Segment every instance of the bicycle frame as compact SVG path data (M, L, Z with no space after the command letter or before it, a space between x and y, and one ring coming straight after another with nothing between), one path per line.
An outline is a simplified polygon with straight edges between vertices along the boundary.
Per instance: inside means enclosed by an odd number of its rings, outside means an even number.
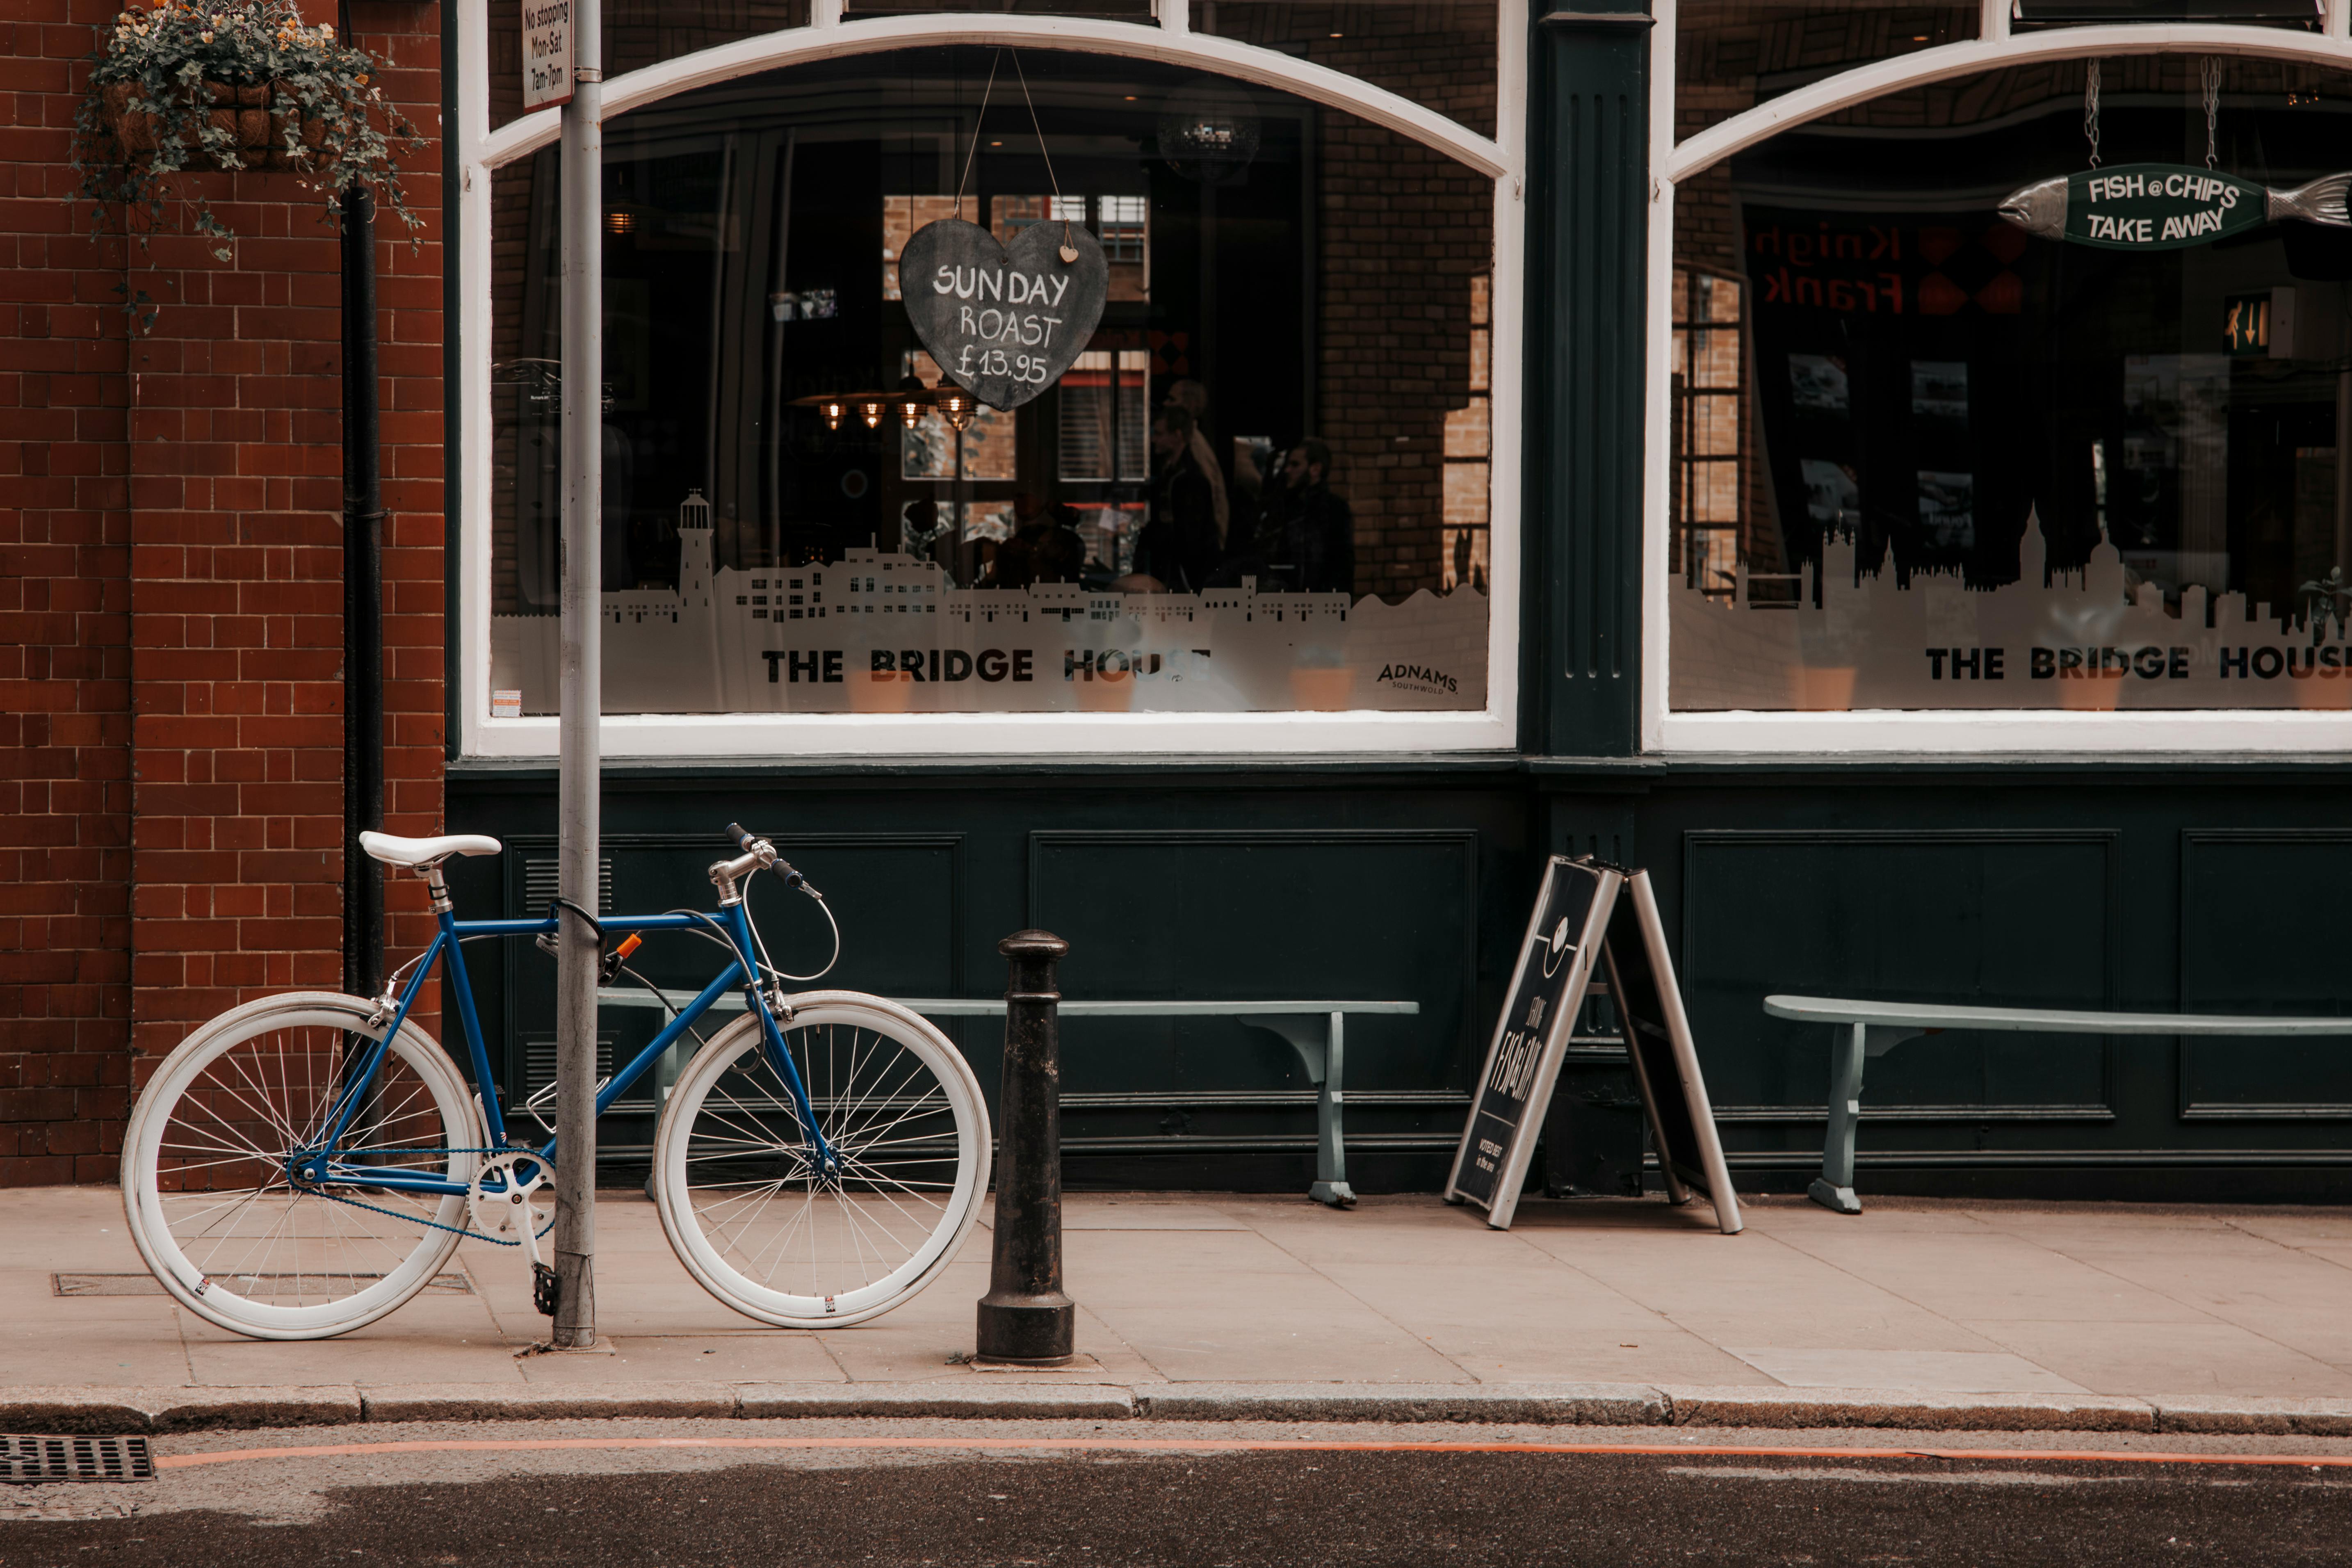
M372 1089L392 1039L396 1036L437 963L446 957L449 985L462 1026L490 1150L509 1148L505 1114L492 1089L489 1063L462 954L461 939L471 936L532 937L559 931L554 915L541 920L458 921L446 909L438 914L438 931L400 996L381 1038L365 1053L356 1074L341 1095L326 1135L296 1163L304 1180L323 1186L352 1186L438 1194L464 1194L468 1184L393 1169L349 1164L333 1153ZM738 984L742 984L775 1070L784 1083L811 1144L818 1171L832 1173L838 1161L822 1134L811 1102L746 955L756 950L746 905L741 900L723 905L715 915L669 914L642 917L604 916L600 923L607 933L717 928L729 938L734 955L726 968L678 1013L633 1060L612 1076L595 1100L599 1117L689 1030L715 1002ZM514 1146L551 1165L558 1144L552 1136L541 1146Z

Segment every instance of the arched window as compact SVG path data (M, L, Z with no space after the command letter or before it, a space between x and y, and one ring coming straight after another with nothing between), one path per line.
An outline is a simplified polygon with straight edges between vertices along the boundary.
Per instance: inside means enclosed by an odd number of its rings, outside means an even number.
M1651 689L1651 733L1668 747L1864 745L1890 749L2305 744L2352 701L2345 616L2352 607L2352 233L2330 175L2352 169L2352 63L2315 7L2273 6L2246 26L2072 26L2082 8L2015 6L2006 36L1980 37L1976 7L1701 3L1682 7L1671 210L1653 239L1671 248L1670 284L1653 321L1663 417L1652 447L1665 670Z
M794 7L728 6L698 29L673 7L633 33L625 9L609 22L604 156L604 682L608 750L680 753L860 750L1302 750L1507 744L1512 708L1517 198L1495 7L1202 5L1181 18L950 17L903 5L800 19ZM554 123L489 77L464 117L465 605L466 747L488 755L549 752L555 702L560 282ZM961 217L1007 247L1034 226L1087 230L1108 262L1108 303L1084 343L1054 343L1053 383L1028 403L958 420L924 398L954 386L908 310L899 253L926 224ZM1058 325L992 276L966 304L1041 351ZM503 25L479 35L493 62L512 46Z

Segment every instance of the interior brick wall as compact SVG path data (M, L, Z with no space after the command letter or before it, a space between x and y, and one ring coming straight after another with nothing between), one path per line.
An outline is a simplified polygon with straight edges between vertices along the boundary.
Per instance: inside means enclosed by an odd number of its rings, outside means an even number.
M1493 182L1431 148L1335 110L1324 111L1320 154L1320 357L1317 369L1319 436L1334 448L1334 487L1349 500L1356 522L1356 590L1392 600L1444 585L1448 416L1467 413L1485 394L1484 375L1474 375L1474 283L1491 270ZM1200 30L1285 52L1366 80L1492 136L1497 110L1496 13L1492 5L1431 0L1406 5L1293 4L1284 0L1200 0L1194 20Z
M0 406L7 409L0 505L0 1184L111 1179L130 1090L193 1024L248 997L295 985L341 989L342 679L339 247L317 198L289 173L206 174L189 182L240 236L226 263L182 234L91 237L89 205L72 198L71 127L89 55L118 6L90 0L21 0L0 30ZM416 244L387 216L378 248L383 456L388 823L391 832L435 832L442 820L442 468L437 5L359 5L358 38L386 62L380 84L435 144L406 161L410 205L426 219ZM392 946L414 948L430 931L420 889L399 879L389 888ZM144 291L160 310L143 334L119 308L125 289Z
M1435 150L1336 110L1323 117L1318 392L1319 434L1334 450L1334 488L1348 499L1355 520L1356 591L1396 601L1418 589L1439 590L1443 580L1446 417L1471 402L1474 286L1491 268L1493 183Z

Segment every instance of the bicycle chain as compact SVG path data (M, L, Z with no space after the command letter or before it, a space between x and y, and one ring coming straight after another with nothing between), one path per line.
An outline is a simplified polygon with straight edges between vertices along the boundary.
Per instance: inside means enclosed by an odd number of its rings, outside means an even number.
M334 1193L323 1187L296 1189L335 1202L428 1227L446 1231L499 1247L520 1247L520 1240L508 1241L461 1226L452 1226L409 1213L386 1209ZM409 1150L394 1149L371 1151L379 1153L424 1153L430 1152L492 1154L513 1152L536 1153L530 1150L494 1149L436 1149ZM549 1226L537 1235L541 1237L552 1231L553 1222L551 1217Z

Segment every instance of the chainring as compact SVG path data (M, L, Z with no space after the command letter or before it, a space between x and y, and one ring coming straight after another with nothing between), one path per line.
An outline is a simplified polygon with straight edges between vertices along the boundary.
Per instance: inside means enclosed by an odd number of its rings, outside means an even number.
M546 1161L535 1153L515 1152L490 1155L478 1165L467 1193L469 1216L476 1230L496 1241L520 1246L533 1265L541 1261L538 1241L553 1224L553 1198L550 1184L551 1172Z

